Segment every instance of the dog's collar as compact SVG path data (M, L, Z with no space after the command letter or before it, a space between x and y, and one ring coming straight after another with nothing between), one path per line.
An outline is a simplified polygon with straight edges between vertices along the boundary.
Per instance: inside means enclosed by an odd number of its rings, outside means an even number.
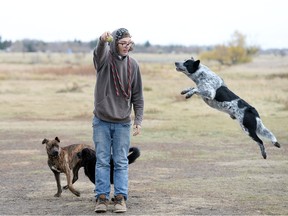
M55 171L60 173L61 171L54 166L51 166L51 169Z
M51 155L49 155L49 159L50 158L56 159L55 158L59 157L59 155L55 156Z

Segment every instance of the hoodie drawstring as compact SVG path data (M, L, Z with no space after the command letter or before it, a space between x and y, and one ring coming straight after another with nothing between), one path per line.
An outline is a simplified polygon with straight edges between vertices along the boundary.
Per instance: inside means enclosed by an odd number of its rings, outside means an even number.
M110 54L111 61L110 61L113 78L115 88L116 92L116 95L119 96L120 94L117 85L117 81L119 85L123 95L127 100L130 98L131 90L131 64L129 56L127 56L127 60L128 76L128 83L127 94L124 88L124 86L119 75L119 73L116 66L115 59L114 61L113 57L111 53Z

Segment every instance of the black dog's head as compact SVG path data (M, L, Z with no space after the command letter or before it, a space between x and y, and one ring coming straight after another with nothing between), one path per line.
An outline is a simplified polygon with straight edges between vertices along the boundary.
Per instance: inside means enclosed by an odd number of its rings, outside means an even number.
M85 165L89 163L94 163L95 165L96 161L96 154L94 150L88 148L84 148L84 149L81 150L83 151L78 152L77 155L78 158L82 160L81 161L82 165Z
M188 76L194 73L199 69L200 61L201 60L197 60L195 61L192 56L192 58L191 59L183 61L184 62L175 62L176 69L177 71L182 72Z
M61 149L59 143L60 143L60 139L57 137L56 136L54 140L49 140L45 138L42 142L42 144L46 144L46 149L48 156L57 157L60 155Z
M85 175L89 178L92 183L95 184L95 171L96 159L96 155L95 151L89 148L85 148L81 151L77 153L77 157L79 158L81 162L81 166L85 167L84 168L84 171ZM111 179L111 176L110 177Z

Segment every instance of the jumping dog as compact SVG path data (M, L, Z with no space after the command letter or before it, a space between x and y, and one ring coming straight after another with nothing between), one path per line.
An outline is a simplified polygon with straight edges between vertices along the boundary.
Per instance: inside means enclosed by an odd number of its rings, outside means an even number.
M265 160L267 156L263 142L258 136L259 135L271 140L272 144L280 149L280 144L278 143L276 138L271 131L266 128L263 123L256 109L250 105L245 101L231 91L226 85L223 80L206 66L200 63L200 59L195 61L192 57L191 59L181 62L175 62L176 70L182 72L195 82L197 87L191 87L186 89L181 92L182 95L186 95L186 99L190 98L195 94L199 95L204 101L206 103L213 108L226 113L229 114L232 119L237 119L242 129L259 145L263 157Z

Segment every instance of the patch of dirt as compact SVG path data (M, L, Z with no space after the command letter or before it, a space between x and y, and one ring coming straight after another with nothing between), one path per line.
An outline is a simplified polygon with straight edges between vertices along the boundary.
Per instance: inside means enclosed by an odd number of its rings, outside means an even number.
M141 155L134 164L129 165L129 199L127 203L128 211L124 215L288 215L288 191L287 150L285 146L280 150L272 147L267 147L268 157L267 161L262 159L258 148L250 143L226 143L206 144L193 140L189 143L147 143L139 145L141 151ZM63 191L61 198L53 197L57 190L54 177L47 164L47 155L44 147L41 143L44 137L35 131L25 131L25 121L21 131L0 130L0 161L1 177L0 175L1 204L0 215L95 215L94 186L85 175L82 167L79 172L80 176L75 186L81 193L81 197L77 197L69 191ZM63 140L64 145L74 140L72 134L69 139ZM63 173L61 177L63 187L66 182ZM112 204L107 214L112 214Z

